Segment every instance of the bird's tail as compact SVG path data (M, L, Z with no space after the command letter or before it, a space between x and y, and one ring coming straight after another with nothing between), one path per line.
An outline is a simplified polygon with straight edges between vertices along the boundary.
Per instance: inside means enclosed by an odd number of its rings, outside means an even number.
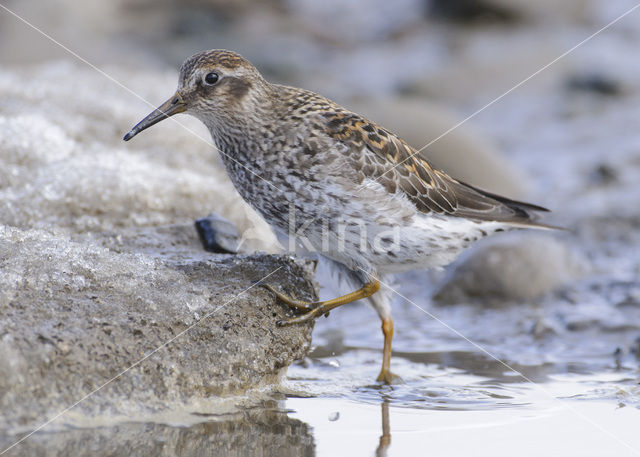
M514 211L517 215L512 220L508 221L509 225L516 227L549 230L569 230L565 228L538 222L538 212L550 212L548 208L533 204L510 199L484 190L465 183L460 183L485 196L501 203Z

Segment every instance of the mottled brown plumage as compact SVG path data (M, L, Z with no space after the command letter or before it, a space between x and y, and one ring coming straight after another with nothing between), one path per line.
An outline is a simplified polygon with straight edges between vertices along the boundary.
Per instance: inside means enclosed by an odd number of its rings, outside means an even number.
M350 143L353 150L366 151L354 163L358 164L359 179L372 178L384 185L385 189L391 194L401 191L416 205L417 210L427 214L431 212L488 221L501 221L526 224L534 224L527 210L548 211L542 207L512 200L478 189L454 179L443 172L434 168L424 156L393 133L354 113L344 112L339 108L334 108L333 112L326 113L327 122L326 127L328 134L339 141Z
M390 315L390 292L380 288L381 280L394 273L414 269L445 266L473 242L492 233L518 227L547 227L534 221L534 211L547 211L537 206L508 199L465 184L432 167L428 160L395 134L311 91L268 83L250 62L230 51L214 50L193 55L181 66L177 93L124 136L126 140L168 116L185 111L197 117L209 128L229 175L237 190L278 232L299 238L299 231L304 229L303 244L342 268L350 279L362 287L357 291L339 298L315 304L299 303L272 289L281 300L307 313L283 323L290 324L314 318L353 300L369 298L382 319L385 344L380 381L391 382L393 378L389 370L393 324Z

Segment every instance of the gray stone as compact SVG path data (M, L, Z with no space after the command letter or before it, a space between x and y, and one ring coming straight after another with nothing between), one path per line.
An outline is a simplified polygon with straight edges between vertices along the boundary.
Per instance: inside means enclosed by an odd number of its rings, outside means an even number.
M199 219L195 221L195 226L201 242L205 250L216 253L238 253L240 241L237 226L225 218L214 213L210 213L207 217Z
M478 302L484 304L497 304L530 300L552 291L585 274L590 269L588 261L565 242L551 235L528 232L524 232L496 238L492 241L480 245L457 263L434 297L437 303L446 304L465 302Z
M52 425L75 422L86 426L86 417L142 417L170 409L204 408L207 401L278 383L292 361L302 358L309 348L313 324L279 328L275 323L291 312L256 282L262 280L302 299L315 300L312 263L285 256L259 254L248 256L214 255L202 251L192 225L126 230L89 236L0 226L0 412L0 430L29 430L95 391Z

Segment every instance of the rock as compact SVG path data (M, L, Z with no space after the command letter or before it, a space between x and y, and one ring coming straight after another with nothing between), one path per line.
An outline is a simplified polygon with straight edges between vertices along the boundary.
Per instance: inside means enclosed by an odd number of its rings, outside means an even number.
M507 8L528 19L539 22L546 22L547 24L553 21L562 21L562 23L582 23L589 15L592 11L592 5L590 0L566 0L562 2L558 2L553 0L541 0L534 2L523 0L489 0L489 2L497 8Z
M235 225L226 219L214 213L212 213L205 218L199 219L195 221L195 226L201 242L205 250L216 253L237 253L239 248L239 238L238 231Z
M603 162L595 166L592 171L587 177L590 184L594 186L610 186L616 184L620 182L620 171L613 165Z
M508 7L478 0L432 0L427 2L430 15L437 19L450 22L463 24L468 23L473 24L477 22L496 22L509 23L516 22L519 18L518 14Z
M560 3L549 0L544 0L536 2L529 2L525 0L427 0L428 11L434 18L457 23L474 25L479 22L492 23L496 22L509 24L514 22L539 21L539 22L562 19L566 22L582 22L589 11L589 0L567 0Z
M531 233L527 234L522 233L512 236L503 236L482 244L461 259L433 297L439 304L449 304L465 302L478 302L484 304L496 304L530 300L552 291L586 273L589 269L587 261L566 244L551 235Z
M419 149L432 142L421 154L437 167L457 178L484 189L514 198L525 196L528 188L526 177L514 167L487 140L466 125L460 126L444 134L461 121L443 108L422 100L417 101L406 98L377 100L373 102L362 100L355 100L349 104L349 108L353 109L397 134L412 146Z
M560 3L549 0L544 0L536 2L531 2L524 0L427 0L428 12L436 19L449 21L455 23L475 25L477 23L500 23L511 24L515 22L547 22L561 18L566 22L583 22L588 13L590 4L587 0L567 0Z
M584 73L572 75L566 82L566 88L570 91L590 93L601 96L609 96L609 97L621 95L623 91L620 83L616 80L606 75L592 72L593 73L582 74Z
M291 312L256 282L262 280L309 301L316 298L312 277L312 263L281 256L263 255L244 256L212 255L203 251L190 224L152 229L129 229L120 234L95 235L72 239L59 233L3 227L0 231L0 402L0 430L36 426L96 389L100 389L73 408L74 415L97 417L138 417L165 409L187 408L191 404L216 397L240 393L279 382L289 364L305 356L309 348L313 324L279 328L275 323Z

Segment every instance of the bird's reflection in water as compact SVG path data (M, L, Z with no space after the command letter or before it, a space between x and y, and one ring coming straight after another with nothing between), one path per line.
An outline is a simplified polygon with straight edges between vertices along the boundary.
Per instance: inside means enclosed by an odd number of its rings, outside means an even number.
M381 413L382 433L380 437L378 446L376 450L376 457L387 457L387 451L389 447L391 442L391 438L389 416L389 402L384 400L381 404Z

